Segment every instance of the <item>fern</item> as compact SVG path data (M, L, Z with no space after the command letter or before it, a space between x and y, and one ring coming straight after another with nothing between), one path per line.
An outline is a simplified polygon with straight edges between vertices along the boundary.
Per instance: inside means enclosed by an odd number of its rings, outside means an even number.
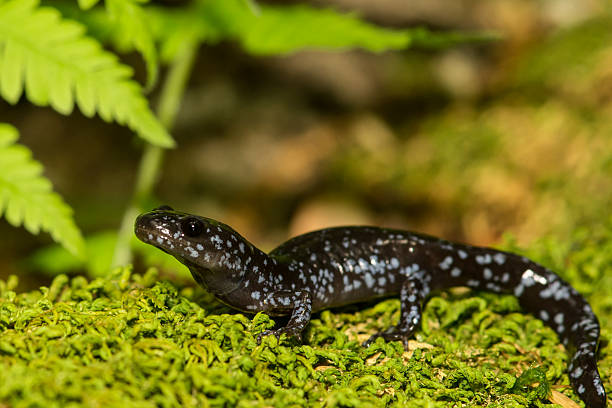
M271 55L286 54L307 48L330 49L362 48L371 51L378 52L393 49L404 49L410 45L411 37L410 30L397 30L385 29L363 21L353 14L340 14L330 9L315 9L311 7L297 5L281 7L262 6L259 14L245 13L242 22L231 25L236 37L248 52L258 55ZM217 16L227 20L235 18L230 14L222 15L218 12ZM205 2L209 11L213 7L209 2ZM217 11L223 11L223 8L217 5Z
M50 181L42 176L42 165L31 158L31 152L25 147L15 143L18 138L18 134L15 128L6 124L0 124L0 217L3 213L9 223L14 226L23 225L30 233L37 234L41 229L50 233L53 239L62 245L73 254L80 257L84 256L84 245L82 237L72 218L72 212L69 206L64 203L60 196L53 192Z
M73 21L62 19L58 11L49 7L38 7L38 0L13 0L0 4L0 95L10 103L16 103L22 95L25 86L26 96L32 103L43 106L49 105L60 113L69 114L73 109L75 101L84 115L91 117L97 112L102 119L127 125L150 143L165 147L173 146L173 140L150 110L138 84L130 79L132 72L130 68L119 63L114 55L103 50L98 42L84 35L85 27Z
M145 18L154 38L160 45L160 55L163 61L171 61L189 43L214 43L226 39L238 41L247 52L256 55L272 55L287 54L306 49L336 49L359 48L377 52L395 49L404 49L414 45L427 48L435 48L461 43L494 39L487 33L466 34L462 33L434 33L422 28L414 28L399 30L389 29L365 22L353 14L342 14L329 9L319 9L303 5L281 6L253 5L245 0L194 0L186 6L178 8L169 8L150 6L142 8ZM112 43L117 48L124 51L130 49L119 28L106 13L92 11L85 13L76 13L73 6L63 4L62 8L68 15L84 23L93 35L103 41Z
M212 42L226 38L238 40L247 52L256 55L283 55L306 49L336 49L359 48L375 52L404 49L414 45L427 48L436 48L462 43L495 39L490 33L434 33L422 28L398 29L389 29L365 22L354 14L344 14L328 9L319 9L304 5L276 6L259 5L256 9L249 3L242 0L195 0L192 7L174 13L167 10L150 7L147 11L157 37L164 47L172 48L169 44L178 44L177 35L190 36L197 26L200 41Z
M158 74L158 64L157 51L154 40L142 8L137 3L143 0L105 0L107 12L114 23L115 35L124 43L120 45L119 50L133 48L141 54L146 64L148 76L147 81L147 87L150 88L155 84Z

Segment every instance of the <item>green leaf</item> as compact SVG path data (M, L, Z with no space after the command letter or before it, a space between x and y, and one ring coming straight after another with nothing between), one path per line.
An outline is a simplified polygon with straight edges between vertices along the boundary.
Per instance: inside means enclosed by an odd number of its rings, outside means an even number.
M39 250L29 257L26 263L26 267L54 276L64 273L68 273L83 269L87 270L89 276L96 277L107 276L111 270L111 264L117 240L117 231L104 231L85 238L86 257L82 259L75 256L62 247L55 245ZM152 246L143 243L134 238L131 243L134 250L142 259L147 266L157 266L178 276L188 278L190 272L173 257Z
M250 15L236 33L244 48L252 54L267 55L288 54L305 48L332 49L362 48L370 51L379 52L391 49L404 49L411 45L411 36L409 30L393 30L381 28L363 21L354 14L340 14L330 9L315 9L310 7L298 5L281 7L262 6L260 16Z
M115 25L114 29L116 37L123 43L118 49L135 49L141 54L145 61L148 75L147 82L147 88L151 88L157 80L159 68L158 63L157 52L152 34L148 25L145 14L140 6L136 4L140 0L106 0L105 4L108 13Z
M86 268L91 276L103 276L110 271L112 255L116 241L116 232L103 232L90 237L86 237L85 242L87 256L83 259L76 257L62 247L57 245L50 246L37 251L27 259L26 266L31 269L37 270L49 275L55 276L63 273L67 273Z
M84 243L79 230L73 221L71 208L63 201L59 195L53 192L51 182L41 175L43 169L40 163L32 159L30 150L23 146L15 143L18 138L17 130L8 124L0 124L0 215L4 214L8 222L14 226L24 226L31 234L37 234L41 229L50 233L53 239L73 254L81 258L84 254Z
M147 9L156 36L162 44L162 49L170 43L177 43L177 35L187 35L188 28L192 33L196 27L199 40L203 42L214 42L224 39L233 39L239 41L247 52L257 55L270 55L287 54L308 48L327 49L361 48L376 52L391 49L402 49L408 47L411 41L411 31L386 29L363 21L353 14L341 14L329 9L318 9L302 5L273 7L261 5L254 7L244 0L201 0L193 2L193 6L174 12L152 7Z
M143 9L146 23L159 46L161 59L167 63L180 53L185 44L202 43L214 43L224 40L238 41L247 52L256 55L280 55L292 53L305 49L341 49L360 48L375 52L403 49L413 46L425 48L440 48L467 42L488 41L497 38L493 34L484 32L471 33L453 32L434 33L423 28L389 29L365 22L354 14L344 14L328 9L313 8L304 5L282 6L267 6L244 0L194 0L185 6L172 8L149 6ZM92 35L125 51L132 49L121 33L121 29L102 13L76 13L68 7L61 7L65 12L87 25Z
M345 14L329 9L319 9L304 5L282 6L273 6L259 5L255 7L250 3L242 0L196 0L197 12L192 13L201 20L197 25L201 27L202 39L207 40L222 38L233 38L239 41L248 52L257 55L280 55L292 53L305 49L324 49L329 50L359 48L375 52L404 49L414 45L427 48L437 48L467 42L489 40L497 38L489 33L433 33L423 28L397 29L389 29L366 22L353 13Z
M126 125L148 142L163 147L174 146L173 140L151 111L138 83L130 79L132 69L119 63L116 56L103 50L98 42L84 35L85 28L81 24L62 18L56 9L48 7L38 7L38 0L13 0L0 4L0 95L11 103L16 103L22 94L25 85L26 96L32 103L43 106L50 105L60 113L69 114L72 110L75 102L86 116L91 116L97 112L102 119Z
M82 9L87 10L95 6L100 0L78 0L79 7Z
M495 39L490 33L460 33L450 32L434 33L421 27L406 29L389 29L366 22L353 13L342 14L330 9L318 9L302 5L295 6L261 6L259 14L242 13L239 23L228 24L245 49L252 54L261 55L279 55L292 53L304 49L314 48L319 49L346 49L359 48L374 52L405 49L415 45L425 48L437 48L462 43ZM215 6L220 12L227 6L228 0L204 1L209 10ZM217 14L217 18L229 20L235 18L236 6L230 14Z

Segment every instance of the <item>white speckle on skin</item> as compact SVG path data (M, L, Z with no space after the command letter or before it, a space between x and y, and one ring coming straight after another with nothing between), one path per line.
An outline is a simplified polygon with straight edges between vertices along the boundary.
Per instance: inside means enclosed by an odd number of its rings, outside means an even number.
M583 394L585 392L585 388L583 384L580 384L577 389L577 391L579 394Z
M583 373L583 369L581 367L577 367L576 370L575 368L571 374L572 379L573 378L577 378L581 377Z
M162 238L158 236L156 239L157 243L161 245L162 245L164 241L163 238Z
M493 282L489 282L486 284L486 288L494 292L499 292L501 291L501 287L495 283Z
M191 257L196 258L199 256L199 253L192 248L190 247L186 247L186 249Z
M493 256L494 261L500 265L502 265L505 263L506 259L506 255L502 253L498 253Z
M202 244L198 243L196 246L196 249L200 251L202 251L204 248Z
M462 273L461 269L455 267L451 270L450 275L453 277L459 277Z
M557 293L561 293L560 297L561 295L562 297L565 292L562 291L563 288L559 280L553 282L547 287L539 293L540 297L544 298L545 299L549 298L553 296L557 297Z
M545 285L548 283L548 280L544 277L536 273L530 269L528 269L522 273L522 283L523 285L528 287L533 286L536 282Z
M502 275L501 280L503 283L507 283L508 282L510 278L510 274L506 272Z
M261 295L262 294L258 291L254 291L251 293L251 297L256 300L259 300Z
M564 314L562 313L557 313L554 318L555 323L559 324L557 325L562 325L564 320Z
M545 310L541 310L539 313L539 315L540 319L544 321L548 321L550 317L547 311Z
M488 268L484 268L483 272L483 276L486 280L490 280L493 276L492 270Z
M444 259L439 265L443 270L448 270L453 262L453 260L451 256L446 256Z
M370 273L366 273L364 276L364 280L366 285L368 288L372 288L374 286L375 282L375 280Z
M483 255L477 255L475 258L475 259L477 263L482 265L491 263L492 259L491 255L490 254L487 254Z
M460 250L457 251L458 254L461 259L466 259L468 257L468 253L465 251L460 249Z
M151 240L153 239L153 235L152 234L148 234L148 239Z
M399 260L397 258L393 257L390 261L391 267L395 269L399 267Z

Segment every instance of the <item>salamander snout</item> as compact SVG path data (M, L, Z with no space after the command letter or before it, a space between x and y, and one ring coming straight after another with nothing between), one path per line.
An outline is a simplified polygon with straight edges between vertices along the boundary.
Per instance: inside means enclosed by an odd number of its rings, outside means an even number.
M180 231L180 218L173 214L166 214L162 211L154 210L153 211L139 215L135 221L134 230L135 234L141 241L158 246L162 244L161 240L172 239L178 238Z

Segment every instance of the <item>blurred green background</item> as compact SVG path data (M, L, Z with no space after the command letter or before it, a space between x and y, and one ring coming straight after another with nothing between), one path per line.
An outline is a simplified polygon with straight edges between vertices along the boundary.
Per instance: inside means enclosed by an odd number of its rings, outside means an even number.
M504 37L499 41L434 50L412 50L374 54L362 51L331 52L307 51L284 57L251 57L230 41L201 48L173 131L178 147L167 154L157 192L161 203L226 222L266 251L296 234L331 225L370 224L408 229L481 245L494 245L508 232L522 246L541 236L553 236L562 241L576 228L599 225L609 218L612 190L612 40L610 5L604 1L550 0L404 1L321 0L308 3L356 12L372 22L389 27L426 26L436 30L494 30ZM22 142L45 167L45 174L75 211L76 221L86 235L117 228L131 195L142 146L128 129L74 113L67 117L24 102L13 107L0 100L0 119L18 127ZM24 260L52 243L48 235L33 236L0 220L0 278L18 273L22 289L48 283L51 278ZM136 69L142 84L145 79L144 63L136 53L121 56ZM181 6L181 1L166 1L167 6ZM158 97L155 89L151 95L153 105Z

